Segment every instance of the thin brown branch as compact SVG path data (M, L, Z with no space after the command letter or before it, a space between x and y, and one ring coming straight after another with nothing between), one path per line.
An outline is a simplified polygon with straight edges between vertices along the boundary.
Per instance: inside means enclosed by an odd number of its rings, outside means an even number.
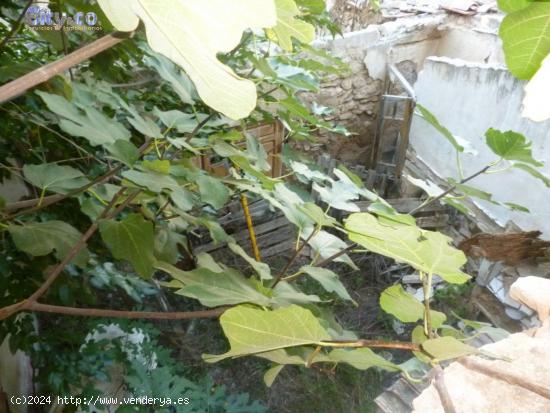
M40 199L35 199L15 202L6 205L4 209L6 211L12 211L24 208L31 207L20 211L6 217L7 220L12 219L18 216L36 212L53 204L79 194L96 185L105 182L120 171L125 165L120 164L114 168L109 170L104 174L85 185L68 192L67 194L58 194L44 197L40 203ZM149 141L146 141L139 149L140 153L143 154L149 146Z
M187 137L186 140L187 143L197 135L200 130L203 127L213 118L215 114L211 113L197 125ZM173 160L176 156L182 152L182 148L178 150L173 152L170 157L169 160Z
M27 302L31 303L37 301L48 289L61 273L64 269L85 246L87 242L97 230L99 225L99 221L106 218L119 199L127 188L122 188L114 196L98 218L81 237L77 243L75 244L64 258L54 269L48 276L43 284L28 298ZM127 199L122 205L126 204Z
M353 244L325 259L315 265L317 267L322 267L332 262L336 259L345 254L349 252L358 246L355 242Z
M275 288L276 286L286 274L288 270L295 261L305 246L310 242L313 236L319 231L313 230L306 240L297 248L295 250L292 256L287 262L285 266L276 278L274 282L270 288Z
M0 104L10 100L24 93L30 89L44 82L78 64L116 45L132 35L132 33L128 33L116 32L116 33L105 36L81 48L58 60L37 69L27 74L0 87Z
M439 366L435 367L436 372L434 382L434 386L438 393L443 409L445 413L457 413L447 388L445 384L444 378L444 374L443 369Z
M30 311L60 314L73 316L96 317L122 318L127 319L143 319L166 320L180 320L206 318L216 318L223 314L227 309L227 307L218 308L209 310L205 310L181 312L156 312L134 311L126 311L105 309L89 308L82 308L68 307L44 304L35 302L31 304L25 309Z
M481 363L472 358L459 358L458 362L469 369L488 376L525 389L539 395L544 398L550 400L550 388L542 386L536 383L518 375L504 370L495 366L489 366Z
M13 25L10 31L6 37L0 42L0 52L1 54L2 50L9 40L19 31L22 20L23 20L28 9L32 4L34 0L29 0L22 11L15 23Z
M127 188L121 188L106 207L98 218L88 229L71 249L63 259L48 275L46 279L38 289L28 298L11 306L0 309L0 320L7 318L18 312L26 310L33 306L37 301L49 288L55 281L64 269L85 246L87 242L97 230L101 219L112 217L122 210L136 196L139 191L134 192L134 194L130 196L112 213L110 212L124 192Z
M340 340L322 341L320 344L324 346L332 347L347 348L364 348L362 347L374 348L397 349L415 351L421 351L420 345L416 343L409 342L389 341L377 340L360 339L356 340Z
M457 189L457 185L453 185L448 189L440 194L429 201L425 203L420 205L409 212L410 215L414 215L421 210L431 205L440 200L452 192ZM492 165L488 165L476 173L475 173L461 180L458 184L464 184L469 181L486 172Z

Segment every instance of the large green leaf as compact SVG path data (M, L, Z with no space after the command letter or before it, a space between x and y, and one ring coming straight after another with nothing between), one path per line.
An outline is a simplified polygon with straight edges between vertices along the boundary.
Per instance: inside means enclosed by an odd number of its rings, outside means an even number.
M79 231L65 222L52 220L47 222L40 222L30 223L23 225L10 225L8 229L17 248L33 256L43 256L54 252L56 258L61 261L77 243L82 235ZM74 257L73 262L81 267L85 266L89 257L88 249L83 249Z
M400 369L398 366L379 356L368 348L360 348L352 350L336 349L329 353L329 360L337 362L342 362L350 365L360 370L366 370L372 367L377 367L389 371L399 371Z
M316 295L310 295L299 291L296 287L291 284L287 282L281 282L273 289L272 306L275 307L284 307L288 306L292 304L302 305L306 305L321 302L321 299Z
M202 355L206 362L215 362L230 357L235 357L266 352L273 350L290 347L308 345L318 345L323 341L331 339L330 335L321 325L319 321L310 311L295 305L270 311L244 306L239 306L228 310L220 317L220 323L231 347L230 351L221 355Z
M197 299L204 305L208 307L215 307L223 305L232 305L244 303L252 303L265 306L270 305L270 298L262 294L254 288L253 284L241 274L235 270L230 268L225 268L223 273L214 272L206 268L201 268L191 271L182 271L171 265L164 263L159 263L156 267L168 273L174 278L182 284L173 283L169 285L178 289L177 294Z
M187 238L183 235L172 230L167 227L162 227L158 226L155 231L154 248L155 257L159 260L174 264L178 261L179 255L179 246L187 247Z
M293 51L292 37L304 43L309 43L313 41L315 37L315 28L310 24L297 18L300 12L294 0L275 0L277 11L277 25L272 29L265 30L269 37L277 42L285 51Z
M85 114L82 114L76 106L61 96L47 93L42 91L35 92L40 96L50 110L62 118L59 123L60 128L71 135L86 138L92 146L102 145L107 147L114 144L118 140L123 140L128 141L130 138L130 132L120 123L108 117L101 112L91 106L84 109Z
M407 263L419 271L429 274L437 274L450 283L465 283L470 277L459 269L466 263L466 258L462 251L456 249L450 245L451 239L441 233L422 230L416 226L393 223L387 226L369 213L357 213L352 215L345 221L345 226L351 240L376 253L393 258L398 261Z
M135 162L139 159L140 153L138 149L131 142L123 140L118 140L111 145L107 145L106 148L109 152L113 158L123 163L129 167L132 167Z
M311 202L308 202L301 205L298 205L298 209L305 214L310 218L320 227L326 226L329 227L334 227L337 222L334 218L328 215L317 205Z
M406 292L401 285L397 284L397 285L392 286L383 291L380 297L380 307L386 312L393 315L402 322L415 322L424 318L424 307L421 302L412 295ZM435 329L441 326L446 319L446 314L437 311L430 310L432 325Z
M486 140L487 144L494 153L507 160L520 161L536 166L542 166L543 164L533 158L531 146L531 141L528 141L522 134L511 131L502 132L491 128L486 131Z
M316 183L313 184L313 189L318 192L322 200L333 208L351 212L358 212L360 209L353 201L357 199L361 196L372 201L378 201L380 197L363 187L358 185L343 171L339 169L334 169L333 174L340 179L336 180L329 179L331 183L330 188Z
M156 261L154 255L154 233L153 224L149 221L145 220L141 214L130 214L121 221L107 220L100 221L99 226L100 234L115 258L129 261L140 276L148 278L152 275Z
M159 193L166 189L170 189L170 197L176 206L183 211L187 211L193 208L193 197L191 193L179 186L175 179L170 176L160 173L152 171L142 172L134 170L123 171L122 176L127 179L138 185L146 188L155 193Z
M219 180L213 177L206 175L200 175L196 181L199 187L199 191L201 196L202 201L209 204L216 209L223 207L229 198L230 193L228 188Z
M67 166L60 166L56 164L44 164L32 165L26 164L23 168L23 173L26 179L35 186L50 191L64 194L70 191L81 187L89 182L82 172L74 168Z
M506 62L510 72L520 79L528 79L532 77L540 67L543 60L550 52L550 3L546 2L532 2L528 7L524 7L523 3L519 5L515 2L514 7L510 6L509 9L516 8L520 9L513 12L504 18L500 26L499 33L502 39Z
M192 83L191 80L168 59L160 54L144 58L144 63L154 68L164 80L170 84L172 90L179 96L183 103L190 104L194 104L196 92Z
M466 344L450 336L446 336L438 338L427 340L421 344L423 350L435 359L439 361L442 361L477 353L477 349Z
M271 387L276 378L281 371L285 366L283 365L275 365L266 371L263 377L264 382L267 387Z
M142 172L134 170L123 171L122 176L140 186L144 187L153 192L158 193L162 192L165 189L176 190L180 188L175 179L167 175L150 171Z
M321 258L326 259L347 248L348 246L344 241L332 234L325 231L318 231L318 233L311 238L309 244L313 251L321 257ZM357 270L358 268L351 259L348 254L344 254L333 260L336 262L342 262L347 264L353 269ZM308 237L313 229L309 228L304 230L302 236L305 240Z
M266 359L278 364L285 365L300 365L304 366L308 364L308 361L311 364L319 362L329 362L331 361L325 353L319 353L312 358L314 350L314 347L302 346L298 347L283 348L261 353L255 354L255 356Z
M340 297L345 300L353 301L347 290L338 277L338 275L331 270L319 267L309 266L304 266L299 270L307 274L321 284L324 289L329 292L334 292Z
M244 249L234 242L230 242L228 245L231 250L236 254L240 256L255 270L259 277L263 280L268 280L272 279L271 271L269 265L257 261L253 258L248 255Z
M238 119L248 116L256 105L256 89L254 83L240 77L229 67L221 63L216 54L229 52L237 46L245 29L271 27L276 24L276 11L272 0L210 0L206 2L199 2L175 0L127 0L123 2L119 0L99 0L99 4L112 23L118 30L129 31L136 29L140 18L145 25L148 42L153 50L167 57L184 69L194 83L201 98L209 106L231 118Z
M534 0L498 0L497 2L499 9L506 13L511 13L515 11L520 10L530 5L533 1Z

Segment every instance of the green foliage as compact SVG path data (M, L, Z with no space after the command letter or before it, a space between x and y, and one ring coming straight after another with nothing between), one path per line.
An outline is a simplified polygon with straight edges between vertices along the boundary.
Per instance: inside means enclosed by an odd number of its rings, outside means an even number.
M395 259L408 264L419 271L428 274L437 274L448 282L460 284L466 282L470 277L459 269L466 263L466 256L460 251L450 246L451 239L440 233L423 230L415 226L389 222L382 218L376 218L372 215L367 213L357 213L349 216L345 224L351 240L372 251Z
M242 33L245 29L269 27L275 25L276 13L272 0L237 0L230 2L217 1L203 4L198 8L189 6L175 0L159 3L135 0L135 8L114 0L100 0L99 3L111 22L119 31L134 31L141 20L146 26L147 40L154 51L168 57L182 68L192 80L201 99L209 106L231 118L238 119L248 116L256 105L256 89L253 83L236 75L232 69L217 59L217 54L221 52L229 52L238 45ZM176 25L172 23L174 19L178 21Z
M398 284L384 290L380 297L380 305L383 310L388 313L391 314L401 321L409 323L415 322L424 318L424 306L412 295L404 291L403 287ZM436 311L430 310L432 325L434 328L438 328L445 322L446 318L445 314Z
M260 353L290 347L315 344L319 345L322 340L330 340L330 336L311 312L296 305L271 311L239 306L226 311L220 318L220 323L232 349L223 355L204 355L204 359L208 362L214 362L229 357L235 357Z
M275 0L277 12L277 24L271 29L267 29L268 37L277 42L285 51L293 51L292 37L304 43L309 43L313 41L315 36L315 29L312 25L301 20L295 17L300 13L294 0ZM313 10L320 5L309 4L306 7L310 10Z
M51 220L47 222L38 222L21 225L11 225L7 228L10 233L17 248L33 256L42 256L47 255L53 252L56 258L60 261L64 259L71 250L77 243L81 237L80 232L70 225L64 222ZM72 261L77 265L84 266L87 262L89 258L89 253L87 249L81 249Z
M129 141L131 134L125 127L115 120L110 118L93 107L83 107L82 110L61 96L39 91L37 93L42 99L50 110L60 117L59 126L60 128L71 135L86 138L92 146L102 145L108 147L119 140ZM96 127L101 124L101 129Z
M520 169L543 182L546 186L550 188L550 177L549 177L538 170L534 168L530 165L522 163L515 163L514 162L513 167ZM514 205L511 206L514 207Z
M543 166L543 163L535 160L532 155L531 146L531 142L526 140L526 139L522 134L511 131L503 132L491 128L486 132L487 144L490 149L497 155L507 160L524 162L538 167Z
M524 0L499 0L499 7L508 14L502 22L499 31L502 41L507 65L510 71L519 79L530 79L540 67L543 60L550 52L550 27L548 23L550 16L550 3Z
M424 341L422 344L422 349L435 359L439 361L443 361L464 356L477 353L477 349L465 344L458 340L449 336L441 337Z
M149 278L153 273L155 262L155 258L153 254L154 242L154 235L153 224L144 219L142 215L138 214L132 214L120 221L106 220L99 221L99 230L103 239L113 254L115 258L129 261L133 266L136 272L144 278Z
M68 166L60 166L56 164L42 164L34 165L26 164L23 168L24 177L33 185L41 189L62 194L81 187L89 182L85 177L83 173L78 170Z
M158 267L172 276L176 282L171 282L168 286L178 288L176 294L178 294L199 300L202 304L208 307L215 307L223 305L232 305L249 302L262 306L267 306L270 302L270 298L256 290L251 282L236 271L228 268L224 268L222 273L212 271L206 268L201 268L191 271L182 271L170 265L160 263Z
M394 364L377 355L371 350L367 348L362 348L358 349L352 350L337 349L332 351L329 356L331 360L348 364L360 370L365 370L372 367L378 367L390 371L398 371L401 369Z
M463 145L458 144L457 137L441 124L431 112L419 105L420 115L439 131L453 146L457 153L457 165L458 173L464 180L458 181L453 178L446 178L452 189L451 193L444 193L443 189L431 182L427 182L411 177L406 177L412 184L424 190L430 198L440 198L442 202L447 204L468 215L472 213L462 200L466 196L506 207L511 210L529 213L529 209L514 202L493 200L493 194L464 183L483 173L491 173L502 172L512 168L521 169L550 187L550 178L535 168L544 166L544 164L534 158L531 149L532 143L521 134L513 131L504 132L491 128L486 131L486 143L489 149L500 158L486 166L480 171L470 177L464 178L461 164L460 155L469 144L466 140ZM498 170L496 166L507 161L508 167ZM459 192L462 196L455 196L452 192Z
M366 189L359 178L343 166L324 174L304 156L283 156L295 181L272 177L266 149L244 130L279 119L286 128L285 140L315 140L319 130L348 135L345 129L322 119L331 109L299 101L301 91L317 91L324 75L341 73L347 66L326 52L304 44L313 39L316 27L327 26L324 2L317 0L258 0L214 1L192 5L174 0L165 2L100 0L100 6L116 29L136 32L134 37L73 70L71 81L61 77L3 107L0 125L1 136L19 136L1 147L0 160L7 165L15 158L24 178L37 198L35 208L2 214L8 234L1 245L9 257L0 261L9 294L0 297L3 306L28 297L43 280L43 270L63 258L77 243L90 220L98 220L99 231L77 255L74 264L65 268L47 296L50 303L85 307L100 306L148 311L158 310L158 284L176 291L167 298L190 312L200 305L210 307L230 306L219 319L231 349L222 355L205 355L208 362L251 355L273 363L265 378L271 384L286 364L307 367L315 363L344 364L360 370L375 367L397 372L401 368L367 348L344 350L338 340L358 340L355 334L339 325L331 311L332 297L339 297L346 305L353 301L336 271L319 267L321 260L331 260L350 245L336 234L340 232L370 251L408 264L427 274L437 274L452 284L464 282L469 278L461 269L466 259L442 234L419 229L411 215L399 214L376 194ZM194 411L260 412L264 408L242 396L230 397L219 387L187 381L172 361L161 360L156 370L125 356L123 338L110 343L90 343L78 321L70 321L75 337L49 335L33 354L46 389L68 394L88 377L108 381L107 365L123 364L126 388L141 394L191 397ZM295 225L298 246L306 241L315 257L295 274L274 274L269 266L250 257L221 226L218 212L241 195L265 200ZM382 294L383 308L398 318L417 322L425 311L420 303L402 292L388 301L388 290ZM40 41L30 54L25 44L9 45L11 66L30 58L33 68L63 55ZM205 253L192 252L197 240L224 243L251 268L230 268ZM1 331L2 337L11 332L15 346L31 352L40 337L29 332L33 327L15 321ZM230 172L222 178L197 168L201 156L225 163ZM329 213L331 209L359 212L355 200L370 200L369 213L352 214L344 225ZM426 116L460 152L467 147L425 112ZM91 40L87 34L65 33L72 51ZM292 283L293 279L307 275L323 288L322 299L309 291L312 282ZM50 205L42 205L46 192L74 195ZM506 157L526 162L526 142L518 150L506 151ZM356 270L351 253L333 259ZM445 316L432 310L433 327L440 328ZM276 41L284 52L274 54L270 41ZM312 203L311 190L318 194L323 206ZM60 321L37 317L43 322L59 327ZM225 117L243 119L240 128ZM23 28L24 41L36 35ZM486 196L464 185L462 191ZM59 365L49 366L48 352L55 353L51 361ZM19 168L7 168L10 173L19 173Z
M300 269L300 272L303 272L307 274L312 278L321 284L324 289L329 292L335 292L341 299L346 300L353 301L351 297L347 291L345 287L339 279L337 274L330 270L323 268L311 266L305 266Z

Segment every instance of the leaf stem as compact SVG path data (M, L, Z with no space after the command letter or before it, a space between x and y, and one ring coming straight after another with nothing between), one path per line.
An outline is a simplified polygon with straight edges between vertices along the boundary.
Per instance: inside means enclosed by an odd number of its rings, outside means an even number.
M313 230L306 240L295 250L292 256L280 273L276 278L274 282L271 286L271 288L275 288L276 286L282 279L286 274L287 271L297 258L302 250L311 240L314 236L319 230L318 228Z
M426 336L430 338L433 338L432 322L431 318L430 305L430 297L432 281L432 273L425 274L427 273L420 272L420 276L422 280L423 285L424 303L424 328Z
M317 344L327 347L350 348L364 348L362 347L375 348L398 349L416 351L421 351L421 348L419 344L410 342L400 342L398 341L390 342L379 340L374 340L361 339L357 340L341 340L322 341Z

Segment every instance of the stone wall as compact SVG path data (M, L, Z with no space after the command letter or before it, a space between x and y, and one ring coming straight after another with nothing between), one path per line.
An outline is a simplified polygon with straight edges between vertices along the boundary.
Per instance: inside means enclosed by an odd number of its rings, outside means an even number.
M481 15L468 18L458 17L439 12L434 14L425 14L369 26L361 30L347 33L334 39L330 37L319 38L315 46L323 48L344 60L349 66L349 72L341 75L331 75L325 79L318 94L304 94L303 99L307 102L315 101L319 104L333 108L333 113L325 119L342 124L354 135L348 139L339 135L324 134L321 138L322 145L316 149L320 152L327 152L341 160L366 164L370 157L381 95L388 63L395 64L403 73L409 82L414 83L428 56L444 56L460 58L476 62L501 63L503 59L498 36L496 32L501 16L494 14Z
M325 79L318 94L304 94L303 99L307 102L315 101L319 104L333 108L333 113L325 119L345 125L354 136L348 138L327 134L321 137L324 144L320 149L344 161L353 161L365 164L370 156L372 142L375 130L379 103L382 92L387 63L409 62L406 66L412 79L416 78L416 73L422 62L436 47L430 41L441 37L438 28L444 20L444 16L430 16L421 18L417 17L398 22L389 22L379 25L373 25L363 30L347 33L338 38L324 38L317 40L316 46L321 47L344 60L349 66L349 71L341 75L331 75Z

